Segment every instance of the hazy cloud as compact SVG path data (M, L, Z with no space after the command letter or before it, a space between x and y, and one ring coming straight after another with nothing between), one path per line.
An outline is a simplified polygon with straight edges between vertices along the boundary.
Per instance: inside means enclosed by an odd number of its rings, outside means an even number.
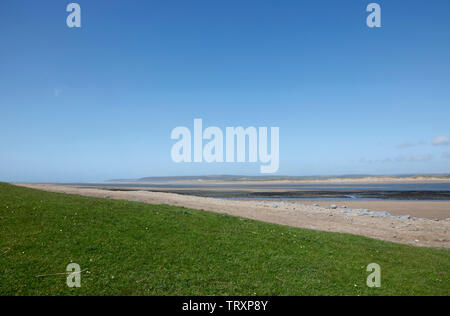
M391 158L381 159L372 160L372 159L361 158L360 161L360 163L370 164L379 163L391 163L394 161Z
M443 152L442 155L442 157L446 159L450 159L450 152Z
M424 141L420 141L418 142L407 142L397 145L397 148L400 149L404 149L414 147L421 145L425 145L428 143Z
M422 155L405 155L399 156L393 159L392 158L378 159L373 160L371 159L362 158L360 159L360 163L374 164L379 163L391 163L398 162L396 163L407 162L425 162L429 161L433 159L433 156L430 154L426 154ZM450 160L450 153L448 153L449 157Z
M55 88L53 92L55 93L53 93L55 98L56 97L57 97L61 95L62 91L62 89L59 89Z
M432 144L435 146L441 146L450 145L450 138L446 136L438 136L433 139Z
M416 146L416 144L411 143L407 142L405 143L403 143L397 146L397 148L401 149L410 148Z
M406 155L400 156L396 158L396 161L401 162L423 162L430 161L433 157L433 156L429 154L424 154L426 155Z

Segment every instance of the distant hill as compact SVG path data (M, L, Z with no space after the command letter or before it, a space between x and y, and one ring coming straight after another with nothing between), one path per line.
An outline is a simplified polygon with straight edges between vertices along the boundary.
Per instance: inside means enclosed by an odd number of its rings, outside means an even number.
M247 180L256 181L279 180L315 180L338 179L356 179L369 177L374 178L381 177L404 178L409 178L409 179L417 177L426 178L428 177L433 178L450 179L450 175L399 175L368 175L360 174L358 175L350 175L328 176L255 176L233 175L218 175L196 176L176 176L154 177L145 177L137 179L120 179L110 180L110 182L146 182L191 181L243 181Z

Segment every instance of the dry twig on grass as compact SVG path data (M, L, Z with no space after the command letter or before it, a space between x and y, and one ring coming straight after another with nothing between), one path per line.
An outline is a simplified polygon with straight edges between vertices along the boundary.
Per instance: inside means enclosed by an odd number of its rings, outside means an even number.
M11 249L12 248L8 248L1 254L3 255L10 251Z
M59 273L51 274L39 275L35 277L37 278L41 278L54 276L65 275L69 275L73 273L77 273L80 274L87 271L87 269L85 269L79 272L69 272Z

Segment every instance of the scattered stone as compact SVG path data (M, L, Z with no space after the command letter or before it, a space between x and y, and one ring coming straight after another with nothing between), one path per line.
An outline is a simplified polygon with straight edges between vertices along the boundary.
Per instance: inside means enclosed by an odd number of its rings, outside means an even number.
M438 240L441 242L445 242L448 240L446 238L442 238Z
M395 234L391 237L396 238L399 236L396 234Z
M337 205L331 205L330 208L333 209L337 209Z
M316 203L317 204L313 204L313 206L318 207L320 205Z
M385 211L381 212L374 212L367 210L360 210L360 215L366 216L370 216L373 218L377 217L384 218L393 218L393 216L389 213Z
M387 217L387 218L391 217L391 214L385 211L381 212L374 212L374 216L377 217Z

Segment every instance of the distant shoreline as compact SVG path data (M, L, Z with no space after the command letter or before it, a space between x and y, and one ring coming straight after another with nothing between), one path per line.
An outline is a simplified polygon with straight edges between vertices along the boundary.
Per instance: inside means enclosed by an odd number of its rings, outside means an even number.
M450 175L429 176L422 175L418 176L367 176L353 177L349 176L311 177L256 177L234 176L210 176L188 177L164 177L144 178L136 180L115 180L105 181L106 184L116 183L127 184L159 184L163 183L174 184L224 184L237 183L245 185L258 184L264 183L265 184L316 184L320 183L329 184L354 184L409 183L450 183Z

